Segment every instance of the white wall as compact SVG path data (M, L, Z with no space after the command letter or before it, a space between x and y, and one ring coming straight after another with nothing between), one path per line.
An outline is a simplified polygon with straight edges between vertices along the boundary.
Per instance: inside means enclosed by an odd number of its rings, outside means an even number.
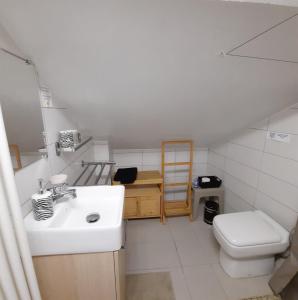
M129 167L137 167L139 171L153 170L157 170L161 171L161 149L119 149L117 150L113 150L112 155L113 159L116 163L116 169L120 167L122 168ZM207 165L208 148L197 148L194 152L193 177L194 178L200 175L206 175ZM184 167L176 167L176 171L172 168L173 172L167 172L166 180L173 182L181 182L186 180L187 173ZM166 152L166 158L169 162L188 161L188 155L187 151L171 149L173 150ZM165 196L167 200L179 200L185 198L185 192L178 188L177 191L173 193L168 191Z
M109 137L113 148L158 148L161 139L173 139L191 137L198 146L206 146L247 127L250 123L263 118L295 102L298 94L298 74L296 65L284 63L218 55L223 51L227 51L270 27L295 14L297 9L279 6L242 3L229 3L221 1L169 0L161 1L117 0L87 1L55 1L23 1L1 0L0 18L10 34L35 62L40 75L57 96L71 107L82 127L90 129L93 135L99 137ZM286 59L297 60L298 48L293 37L297 36L298 18L277 27L273 31L242 47L236 53Z
M47 138L48 158L43 158L15 173L15 178L23 214L24 215L31 211L31 202L30 198L32 194L38 191L38 178L43 178L47 183L51 175L59 173L64 173L68 175L68 182L71 184L82 169L80 162L83 160L94 160L93 145L91 141L74 153L62 153L60 157L56 156L55 149L55 143L57 139L58 131L68 129L76 128L74 122L72 122L67 109L49 108L42 108L42 113L44 121L44 126Z
M236 137L227 142L210 148L208 158L208 173L217 175L224 179L225 193L225 211L230 212L257 209L263 210L286 228L289 229L293 228L297 220L298 206L298 110L294 107L290 107L249 128ZM286 143L280 142L267 138L267 131L270 131L290 134L290 142Z

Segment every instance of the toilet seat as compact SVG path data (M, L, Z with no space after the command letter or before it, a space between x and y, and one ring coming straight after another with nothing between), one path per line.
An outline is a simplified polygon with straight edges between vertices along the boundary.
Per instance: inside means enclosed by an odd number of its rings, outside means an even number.
M243 212L221 215L216 216L213 222L214 233L218 241L229 256L237 258L242 258L271 255L285 251L288 246L289 234L284 228L267 215L260 211L251 211L247 212Z

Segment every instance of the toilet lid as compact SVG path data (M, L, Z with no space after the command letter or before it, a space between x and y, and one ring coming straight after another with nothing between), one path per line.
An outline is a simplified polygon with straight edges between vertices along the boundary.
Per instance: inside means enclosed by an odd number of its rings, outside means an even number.
M278 243L281 241L281 237L271 224L264 219L261 214L256 211L250 211L248 212L244 212L219 215L214 219L214 225L218 231L220 231L227 241L233 245L239 247L261 245L267 244Z

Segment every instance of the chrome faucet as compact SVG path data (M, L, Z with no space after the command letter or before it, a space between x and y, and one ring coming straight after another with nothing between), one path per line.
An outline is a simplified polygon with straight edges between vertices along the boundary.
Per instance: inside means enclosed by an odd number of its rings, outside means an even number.
M64 197L65 196L69 195L73 197L71 198L75 198L77 197L76 190L74 189L66 189L67 185L65 184L62 186L54 186L48 190L52 191L52 195L53 201L55 201Z

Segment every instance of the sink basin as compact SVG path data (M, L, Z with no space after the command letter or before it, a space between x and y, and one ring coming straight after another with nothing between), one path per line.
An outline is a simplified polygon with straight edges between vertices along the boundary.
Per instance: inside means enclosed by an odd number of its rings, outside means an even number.
M33 216L32 212L26 216L24 220L31 250L33 256L62 254L85 253L115 251L120 249L123 244L124 234L123 212L124 198L124 186L88 186L86 187L75 187L78 198L73 198L66 196L58 201L54 208L54 214L51 218L41 221L36 221Z

